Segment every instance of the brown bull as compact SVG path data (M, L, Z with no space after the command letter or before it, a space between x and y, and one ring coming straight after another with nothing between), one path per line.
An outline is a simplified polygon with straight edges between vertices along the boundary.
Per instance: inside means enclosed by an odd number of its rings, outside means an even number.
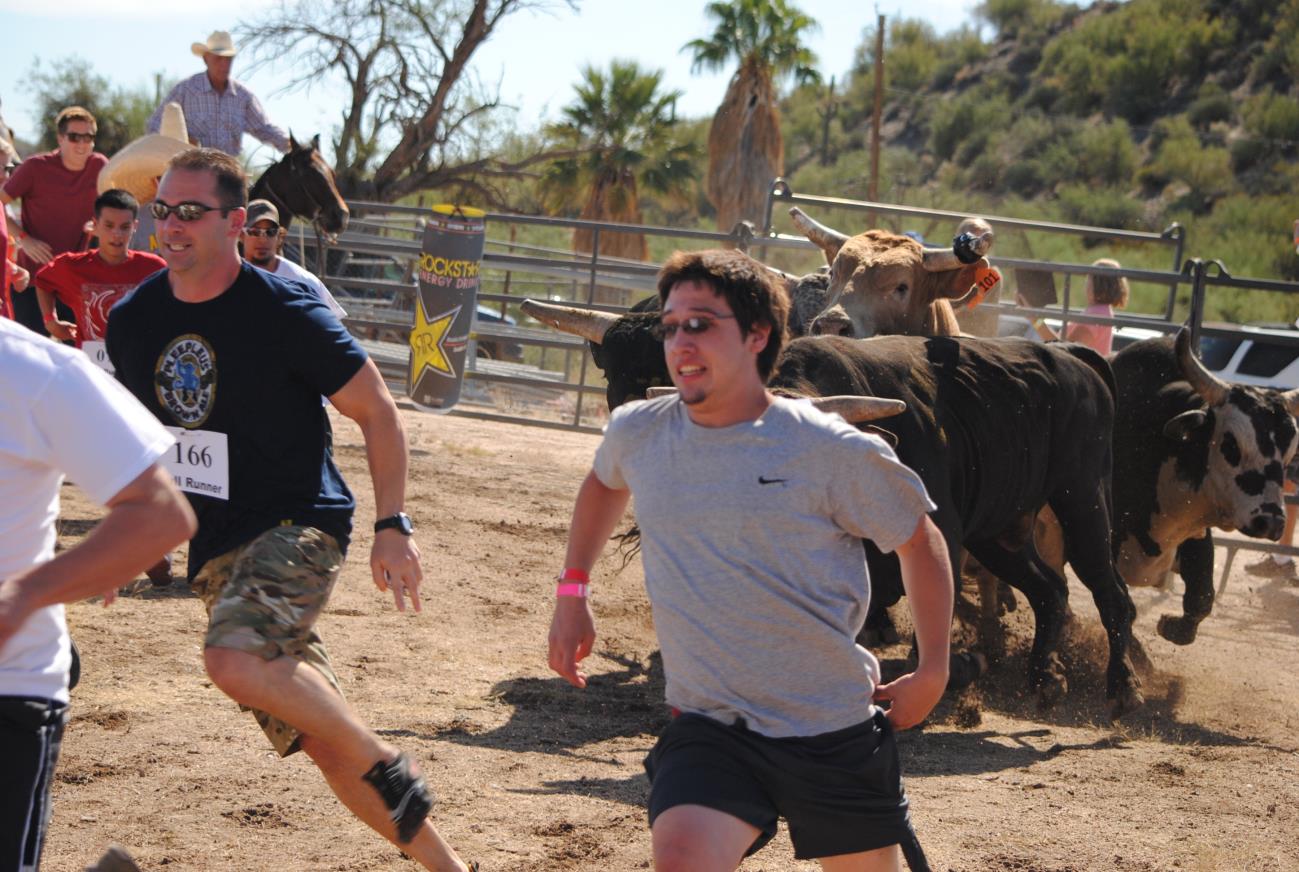
M994 242L994 233L989 225L978 218L966 223L973 226L959 248L927 248L910 238L882 230L869 230L854 237L823 226L795 207L789 210L795 225L822 250L830 267L828 309L838 305L850 325L844 334L862 338L877 335L959 335L961 331L955 316L952 300L961 306L974 297L979 271L992 269L985 257Z

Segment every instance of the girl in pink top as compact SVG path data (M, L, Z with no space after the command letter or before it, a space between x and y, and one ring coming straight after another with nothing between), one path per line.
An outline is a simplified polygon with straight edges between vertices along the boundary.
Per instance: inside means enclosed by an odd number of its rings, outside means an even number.
M1119 275L1088 275L1085 288L1088 304L1082 314L1103 317L1112 317L1114 308L1125 308L1129 298L1129 287L1125 278ZM1113 326L1108 324L1073 323L1069 325L1065 335L1067 340L1087 345L1104 356L1109 356L1112 351ZM1040 318L1033 324L1044 341L1060 339L1059 335ZM1122 268L1116 260L1103 258L1095 261L1091 266L1115 269Z

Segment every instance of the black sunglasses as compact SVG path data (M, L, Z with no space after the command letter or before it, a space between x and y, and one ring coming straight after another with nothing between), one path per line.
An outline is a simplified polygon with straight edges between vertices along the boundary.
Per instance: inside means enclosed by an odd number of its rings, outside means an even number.
M679 330L690 336L700 335L715 327L717 320L732 319L737 316L732 315L692 316L679 322L671 323L657 322L650 329L651 336L658 341L663 341L673 338Z
M209 206L201 203L191 202L183 202L173 206L159 200L155 200L150 205L150 212L157 221L163 221L173 213L181 222L193 222L201 219L207 212L220 211L223 217L229 213L229 208Z
M96 134L92 133L80 133L71 132L63 134L70 142L77 143L90 143L95 141Z
M263 229L252 227L245 227L242 232L247 236L253 238L259 238L263 237L270 238L274 238L278 236L282 229L277 226L269 228Z

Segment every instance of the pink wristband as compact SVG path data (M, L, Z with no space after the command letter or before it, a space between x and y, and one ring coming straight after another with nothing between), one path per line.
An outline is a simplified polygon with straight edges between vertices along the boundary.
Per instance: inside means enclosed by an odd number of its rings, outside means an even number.
M588 598L589 594L589 584L568 582L558 584L556 590L556 597L571 597Z
M588 572L579 568L564 568L556 579L562 582L567 581L578 582L584 584L588 584L590 580Z

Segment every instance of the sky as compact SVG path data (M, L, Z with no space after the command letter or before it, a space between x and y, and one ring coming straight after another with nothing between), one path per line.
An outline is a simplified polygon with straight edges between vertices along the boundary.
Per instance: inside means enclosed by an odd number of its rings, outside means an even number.
M678 102L679 116L709 116L720 102L733 69L722 73L691 75L689 56L679 51L686 42L712 33L701 0L583 0L576 12L561 2L552 2L550 12L526 10L508 16L475 55L471 66L485 84L499 84L502 100L518 107L518 124L525 129L554 118L571 97L584 65L606 66L613 59L634 59L647 68L665 70L665 86L685 92ZM34 101L23 90L33 67L71 56L83 57L95 72L121 87L152 89L156 73L176 80L202 70L201 61L190 53L190 45L218 29L233 31L240 20L254 19L275 0L188 0L160 3L153 0L61 0L46 7L26 0L0 0L0 27L6 35L0 47L0 113L21 138L35 140L38 130ZM928 20L940 34L971 21L975 2L932 0L921 5L881 0L877 7L845 0L794 0L794 4L819 22L821 28L808 39L824 76L844 76L876 13ZM237 56L233 74L260 97L271 119L304 140L320 132L323 146L337 125L341 88L326 82L306 93L281 91L292 74L287 64L270 64L251 73ZM253 158L272 156L263 145ZM246 137L246 151L259 144Z

